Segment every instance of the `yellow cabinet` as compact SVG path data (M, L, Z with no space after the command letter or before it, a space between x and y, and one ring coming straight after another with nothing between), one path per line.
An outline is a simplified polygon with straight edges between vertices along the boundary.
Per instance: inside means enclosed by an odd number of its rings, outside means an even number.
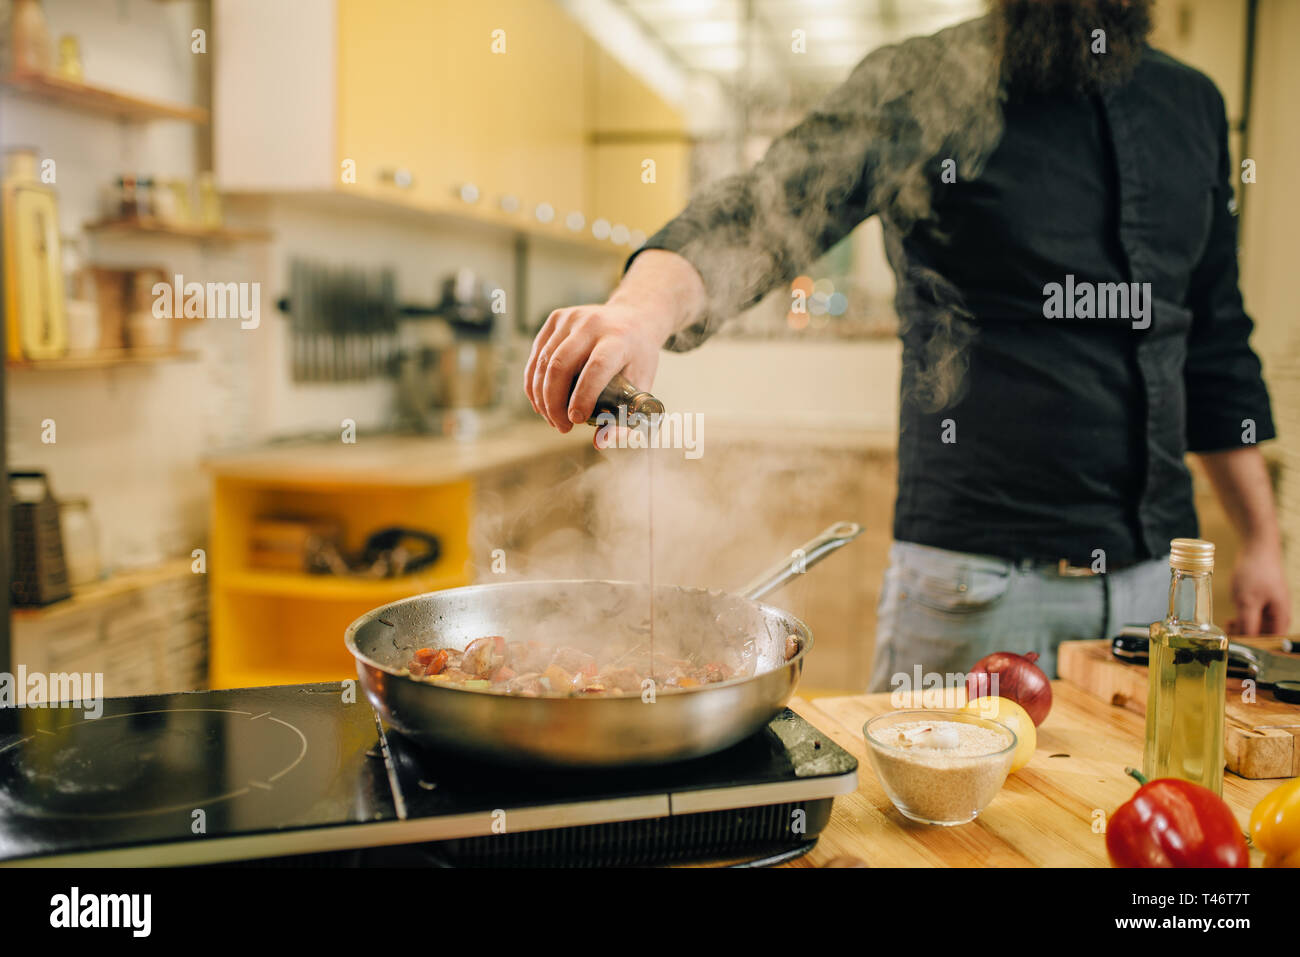
M295 0L294 4L247 0L223 0L213 8L214 32L223 38L214 50L214 163L220 187L231 192L300 191L359 194L438 213L448 212L520 231L594 243L563 228L567 214L581 211L588 227L597 217L649 233L685 201L689 149L681 115L590 40L556 0ZM655 161L655 184L642 182L645 159ZM477 201L467 204L460 193L467 183L476 187ZM551 222L537 220L538 205L554 209ZM627 250L602 242L596 245L622 256Z
M594 216L604 217L613 225L625 224L629 229L651 234L679 211L688 198L690 144L664 139L646 139L630 142L607 142L598 140L591 147L592 178L590 207Z
M623 224L630 229L651 233L677 213L688 199L691 146L682 116L605 51L588 41L588 110L590 126L589 170L587 202L592 218L602 217L614 225Z
M452 108L458 111L454 128L467 146L464 169L456 171L456 178L476 182L485 203L496 206L504 195L520 199L528 216L540 202L549 204L561 219L566 211L583 209L586 129L585 63L586 39L578 26L554 3L535 0L482 0L458 6L452 31L459 54L458 90Z
M355 163L356 186L363 192L380 195L403 193L422 205L444 199L448 189L440 160L447 155L446 141L452 138L446 99L440 93L439 24L441 4L417 0L337 0L337 145L340 167L349 160Z
M531 215L537 203L549 203L558 210L581 208L585 136L584 35L559 7L547 0L479 0L473 3L430 3L425 0L338 0L338 134L340 161L353 158L362 190L383 195L405 193L422 206L456 204L461 186L472 183L480 193L477 205L490 212L502 211L502 197L515 197L521 215Z
M346 478L329 485L281 471L262 479L220 473L219 468L213 485L211 529L209 685L218 688L339 680L355 676L355 662L342 644L345 628L358 616L382 604L426 592L471 584L473 573L469 541L473 507L473 485L469 479L429 486L388 485ZM427 569L400 578L370 579L267 570L253 564L251 545L254 522L270 515L341 522L345 530L345 548L355 553L371 531L392 526L417 527L437 536L443 548L439 559Z

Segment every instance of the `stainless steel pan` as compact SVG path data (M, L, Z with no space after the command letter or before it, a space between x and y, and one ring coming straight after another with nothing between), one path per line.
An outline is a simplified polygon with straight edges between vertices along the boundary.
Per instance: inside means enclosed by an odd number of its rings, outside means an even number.
M708 660L740 655L750 676L683 690L628 697L522 697L430 684L403 673L415 649L432 645L462 649L475 638L497 634L515 640L582 632L624 641L649 635L650 590L642 583L593 580L522 582L480 585L435 592L390 603L361 616L348 627L344 642L356 659L359 678L369 700L388 724L424 744L462 751L484 759L572 766L610 766L663 763L720 751L754 733L778 714L792 696L814 638L808 626L794 616L756 600L859 535L861 527L840 522L810 541L736 594L677 586L657 586L654 591L655 650L678 656L696 653ZM800 640L800 653L786 661L785 638L793 634Z

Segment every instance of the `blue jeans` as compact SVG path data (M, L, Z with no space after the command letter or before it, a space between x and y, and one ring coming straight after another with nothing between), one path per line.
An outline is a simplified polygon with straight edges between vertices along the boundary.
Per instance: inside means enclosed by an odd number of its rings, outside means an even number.
M1167 558L1150 560L1108 574L1082 577L1061 576L1055 566L950 551L906 542L893 543L879 603L875 660L870 691L891 691L891 676L900 673L911 675L916 664L925 673L965 673L983 656L996 651L1039 654L1038 664L1049 677L1056 677L1056 649L1063 640L1112 638L1126 624L1148 624L1164 617L1167 611L1170 574Z

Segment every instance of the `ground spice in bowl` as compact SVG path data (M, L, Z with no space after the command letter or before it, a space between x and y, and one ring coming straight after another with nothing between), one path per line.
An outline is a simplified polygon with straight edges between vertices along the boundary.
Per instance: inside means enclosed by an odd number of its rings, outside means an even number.
M863 726L871 763L887 795L902 814L918 822L942 825L964 824L974 819L994 797L1008 776L1017 741L1014 733L998 723L972 715L943 711L911 710L877 716Z

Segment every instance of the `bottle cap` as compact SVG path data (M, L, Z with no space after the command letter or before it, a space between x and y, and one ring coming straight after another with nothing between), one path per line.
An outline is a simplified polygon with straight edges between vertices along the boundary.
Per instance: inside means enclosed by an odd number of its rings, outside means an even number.
M1170 568L1187 572L1196 572L1213 571L1215 546L1212 542L1199 539L1177 538L1170 542Z

